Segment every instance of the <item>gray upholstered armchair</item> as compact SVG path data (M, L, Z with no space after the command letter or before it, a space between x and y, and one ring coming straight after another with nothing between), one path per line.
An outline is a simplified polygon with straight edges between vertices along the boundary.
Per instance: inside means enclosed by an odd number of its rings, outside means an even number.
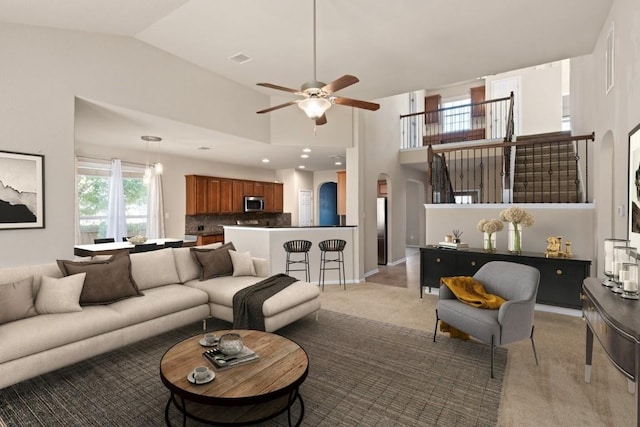
M499 261L493 261L482 266L473 277L477 281L483 284L488 293L499 295L507 301L497 310L480 309L459 301L447 286L441 286L439 292L439 298L436 309L436 327L433 340L436 341L436 335L438 327L438 321L442 321L459 330L467 333L478 340L491 345L491 377L493 378L494 353L495 347L530 338L536 363L538 362L533 335L534 328L533 324L535 303L537 294L540 274L536 268L522 264Z

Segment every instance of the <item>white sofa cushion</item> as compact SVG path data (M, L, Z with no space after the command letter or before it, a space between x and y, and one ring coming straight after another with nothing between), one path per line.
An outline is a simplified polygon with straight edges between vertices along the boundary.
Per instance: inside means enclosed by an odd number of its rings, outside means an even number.
M108 306L113 310L121 315L128 325L136 324L201 305L205 305L208 301L207 293L179 284L151 288L146 290L143 298L133 298L116 302Z
M137 285L139 290L143 290L164 285L181 283L180 281L173 251L173 247L154 251L135 253L130 254L132 270L132 275Z
M85 306L82 311L69 313L39 315L0 325L0 363L37 353L112 331L128 325L121 316L107 305Z
M180 283L185 283L196 278L200 277L200 266L192 255L189 247L185 247L181 248L174 248L172 249ZM217 242L209 245L197 246L199 248L207 248L214 249L222 246L222 243Z
M42 282L35 301L35 308L38 314L50 314L72 312L82 311L79 301L83 286L86 274L85 272L61 278L53 278L46 276L42 276Z

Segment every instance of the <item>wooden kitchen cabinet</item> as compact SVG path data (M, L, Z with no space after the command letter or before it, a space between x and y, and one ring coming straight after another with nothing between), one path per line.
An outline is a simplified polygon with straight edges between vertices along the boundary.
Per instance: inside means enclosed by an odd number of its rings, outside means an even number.
M338 171L337 174L337 215L346 215L346 171Z
M206 245L221 242L219 243L224 243L224 233L219 233L221 234L199 235L197 238L196 244L200 246L201 245Z
M278 213L282 213L283 211L283 184L279 183L274 183L274 212Z
M220 213L233 213L233 180L229 179L220 179Z
M186 177L186 215L195 215L207 213L208 207L207 203L208 199L208 177L200 176L190 175Z
M231 214L244 212L244 196L257 196L265 198L265 212L276 213L283 213L283 184L276 183L242 180L195 175L186 175L186 215L218 214Z
M232 213L242 213L244 210L244 182L240 180L232 180Z
M264 203L264 212L274 212L275 206L275 200L274 183L264 183L263 185L264 193L263 191Z
M557 258L546 258L543 253L525 253L518 255L502 251L490 253L480 249L456 250L441 248L434 246L420 247L420 298L424 287L439 287L440 277L471 276L483 265L491 261L506 261L529 265L537 268L540 272L540 281L536 302L544 304L579 309L583 306L580 297L582 281L590 275L591 261L585 260Z

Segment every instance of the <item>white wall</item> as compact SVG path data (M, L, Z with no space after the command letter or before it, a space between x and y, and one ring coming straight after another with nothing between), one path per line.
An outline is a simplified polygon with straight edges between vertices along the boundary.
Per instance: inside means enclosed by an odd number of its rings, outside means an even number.
M4 24L0 24L0 55L3 59L0 83L0 127L3 131L2 150L41 154L45 156L45 229L3 230L0 234L0 266L34 264L72 256L75 232L73 209L75 188L74 173L74 105L76 95L259 141L269 141L270 131L269 118L255 114L256 105L268 105L269 97L243 87L131 38ZM179 226L172 225L169 232L176 233ZM175 191L180 187L176 180Z
M302 171L293 169L288 169L286 170L279 170L277 173L278 180L285 183L283 188L284 192L283 197L283 204L284 212L291 212L291 226L299 226L299 190L311 190L315 196L313 181L313 172ZM316 208L314 200L314 211Z
M607 237L626 238L628 223L627 177L628 159L628 134L640 121L640 18L640 3L635 0L615 0L607 20L603 26L592 54L571 60L571 94L572 128L578 133L588 133L595 130L595 156L598 160L594 166L594 172L598 180L606 180L607 185L598 185L600 191L595 194L597 223L596 238L595 243L597 251L601 253L603 239ZM607 35L612 24L614 25L614 44L615 48L614 63L614 85L608 95L605 91L605 47ZM620 205L625 215L617 215L617 209Z
M491 85L493 81L499 80L511 77L517 77L521 78L520 111L521 122L520 135L525 135L559 131L562 126L562 71L561 62L555 62L537 67L533 67L516 70L510 72L497 74L486 78L486 87L487 99L497 98L491 92Z
M591 204L556 205L552 204L518 204L534 216L535 224L523 230L522 241L522 248L524 252L544 253L547 245L546 240L548 236L563 236L563 242L571 241L574 259L595 260L595 253L592 243L595 238L595 207ZM427 244L436 244L443 240L445 234L451 234L451 230L458 229L463 230L462 241L475 248L482 248L483 233L477 231L477 223L482 219L499 218L500 211L512 205L493 204L489 205L461 205L453 206L441 204L437 205L425 205L427 226L425 238ZM508 235L506 222L503 230L497 233L497 250L507 250ZM597 271L592 265L592 275Z

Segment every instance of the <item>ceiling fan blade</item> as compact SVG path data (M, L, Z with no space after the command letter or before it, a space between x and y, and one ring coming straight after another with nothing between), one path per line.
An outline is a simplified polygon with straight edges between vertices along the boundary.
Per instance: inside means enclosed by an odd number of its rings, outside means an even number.
M360 81L357 77L350 75L345 75L324 86L322 90L329 93L333 93L337 91L352 85Z
M380 105L376 103L346 98L340 97L331 97L331 101L336 104L349 106L368 110L375 111L379 109Z
M323 114L320 118L316 119L315 124L318 125L323 125L327 123L327 121L326 114Z
M272 111L286 107L297 103L297 101L291 101L286 103L277 105L260 111L257 111L257 114L267 113Z
M269 88L298 94L300 93L300 89L294 89L268 83L257 83L258 86L261 86Z

